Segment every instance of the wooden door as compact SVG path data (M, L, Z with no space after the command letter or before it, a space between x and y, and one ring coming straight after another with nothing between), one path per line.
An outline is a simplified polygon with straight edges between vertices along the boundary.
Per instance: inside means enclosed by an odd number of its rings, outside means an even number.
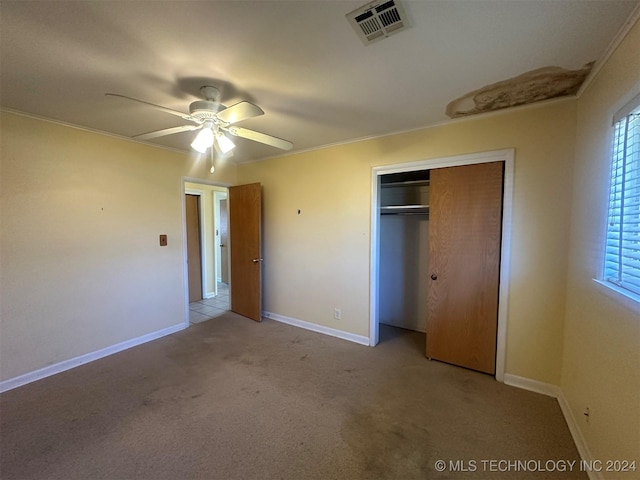
M260 183L256 183L228 188L230 264L231 282L231 310L256 321L262 321L262 287L261 214L261 187Z
M426 350L427 357L491 374L495 374L495 364L498 306L503 186L503 161L430 170L429 264L428 316L427 325Z
M189 302L197 301L202 299L202 265L201 256L200 233L199 196L195 195L185 194L186 214L187 252L189 296Z
M222 199L220 202L220 234L219 238L220 242L221 262L221 281L224 283L229 283L229 273L228 244L228 218L227 199Z

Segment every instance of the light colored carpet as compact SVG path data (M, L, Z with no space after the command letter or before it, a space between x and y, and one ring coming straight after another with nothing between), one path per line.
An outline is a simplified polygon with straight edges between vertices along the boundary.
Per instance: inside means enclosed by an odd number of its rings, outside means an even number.
M258 324L230 312L189 329L0 395L1 428L0 475L3 479L449 479L587 479L577 466L567 473L511 471L496 473L483 468L482 460L578 460L578 455L555 399L499 384L491 377L424 358L424 334L382 326L382 343L373 349L268 320ZM476 462L473 472L451 472L449 461L468 467ZM447 470L438 473L435 462L439 459L447 461Z

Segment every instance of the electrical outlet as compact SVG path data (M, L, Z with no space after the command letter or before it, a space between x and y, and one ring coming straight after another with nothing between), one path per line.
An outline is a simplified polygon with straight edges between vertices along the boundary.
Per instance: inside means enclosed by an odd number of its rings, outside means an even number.
M341 310L337 308L335 308L334 311L334 319L339 320L341 319Z

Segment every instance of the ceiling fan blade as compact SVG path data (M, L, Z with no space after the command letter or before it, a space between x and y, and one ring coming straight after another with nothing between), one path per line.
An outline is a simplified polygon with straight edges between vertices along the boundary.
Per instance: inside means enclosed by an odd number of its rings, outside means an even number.
M182 132L197 130L203 127L200 125L183 125L185 126L174 127L156 131L149 132L144 134L138 135L131 137L140 140L147 140L163 136L170 135Z
M157 109L169 114L174 115L189 121L197 122L191 115L180 112L161 106L141 100L129 97L123 95L110 93L105 93L106 96L123 98L129 100L137 102Z
M279 148L283 150L291 150L293 147L293 143L289 141L276 137L252 130L240 127L228 127L228 132L235 136L248 139Z
M227 108L216 114L218 118L227 123L231 124L250 118L263 115L264 111L256 105L246 101L242 101Z

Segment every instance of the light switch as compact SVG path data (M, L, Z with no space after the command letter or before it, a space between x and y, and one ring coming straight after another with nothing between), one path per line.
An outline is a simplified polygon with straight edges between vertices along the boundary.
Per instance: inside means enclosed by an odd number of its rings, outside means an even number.
M167 246L167 235L165 234L161 234L159 237L159 242L160 246Z

